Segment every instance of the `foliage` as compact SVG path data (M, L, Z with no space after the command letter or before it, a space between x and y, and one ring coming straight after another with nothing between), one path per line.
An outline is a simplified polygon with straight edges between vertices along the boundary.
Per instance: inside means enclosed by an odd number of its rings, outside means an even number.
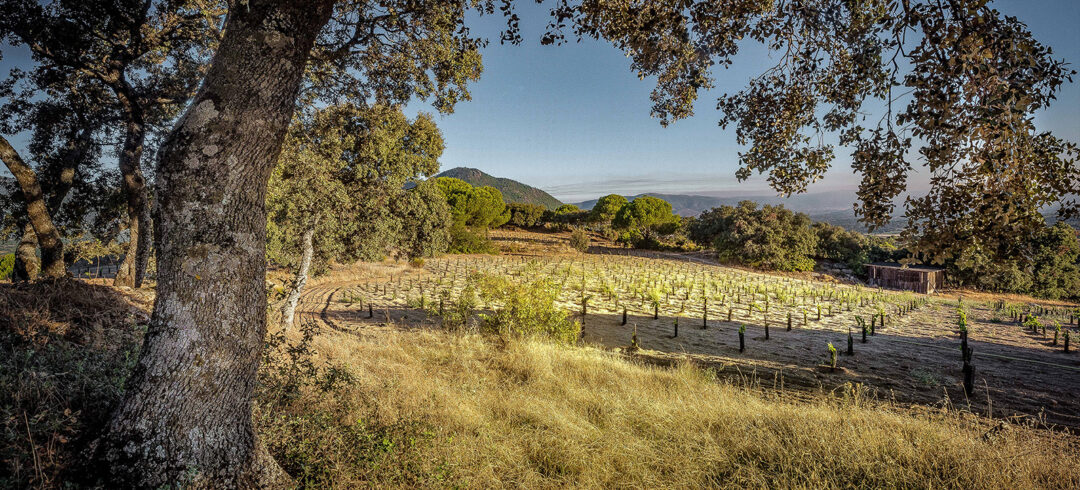
M507 206L510 214L510 218L506 223L521 228L531 228L541 224L542 219L545 214L546 210L543 206L535 204L525 203L509 203Z
M598 199L596 203L591 210L589 216L589 221L595 223L605 223L610 224L614 219L619 210L629 202L624 196L616 194L609 194Z
M753 201L742 201L737 207L723 206L710 215L710 221L718 220L720 232L712 240L720 261L786 271L804 271L813 269L815 264L811 257L815 254L818 242L817 235L811 230L809 217L801 213L795 213L781 206L765 206L759 209Z
M641 196L622 206L616 213L611 224L616 230L623 230L632 234L638 234L647 240L654 238L654 235L665 235L673 233L678 227L680 223L680 217L673 214L671 204L661 199L650 196Z
M898 250L895 244L887 238L872 236L854 231L849 231L839 226L821 222L814 222L812 227L818 238L818 245L814 256L819 259L840 262L848 266L857 274L864 274L865 270L864 266L869 263L883 261L893 261L906 258L907 250Z
M315 228L315 256L317 265L333 259L345 261L383 257L395 249L409 256L430 256L445 250L448 240L448 213L444 200L434 187L424 181L408 190L405 183L436 173L443 146L441 135L429 116L421 114L411 121L398 109L383 106L361 107L344 104L320 109L294 122L270 180L267 197L268 219L268 256L276 263L292 266L300 256L301 237L308 228Z
M450 246L448 251L451 253L472 254L494 254L499 252L494 244L487 236L485 230L474 230L459 224L453 224L449 230L450 236Z
M11 253L0 256L0 280L10 279L14 268L15 258L14 253Z
M478 293L488 304L493 305L493 312L481 314L481 326L483 331L506 337L520 338L543 337L557 342L569 344L578 341L581 327L579 323L570 319L568 314L556 305L561 287L549 279L544 278L517 282L501 275L485 274L478 274L470 279L476 283Z
M510 214L499 191L490 186L475 187L459 179L447 177L438 177L435 181L450 207L451 215L455 225L461 225L481 229L495 228L507 222L510 218Z
M945 263L951 279L960 284L974 286L985 290L1031 294L1052 299L1075 298L1080 297L1080 240L1077 236L1077 231L1062 221L1051 227L1045 227L1033 236L1018 238L1019 255L995 261L992 254L973 243L964 246L961 255Z
M511 211L505 204L499 191L495 188L486 186L475 187L459 179L448 177L439 177L434 180L448 204L452 221L450 233L451 240L450 251L456 253L495 253L494 246L487 237L487 230L504 224L511 219Z
M589 248L591 240L589 234L584 228L576 227L571 233L569 241L572 248L584 254Z

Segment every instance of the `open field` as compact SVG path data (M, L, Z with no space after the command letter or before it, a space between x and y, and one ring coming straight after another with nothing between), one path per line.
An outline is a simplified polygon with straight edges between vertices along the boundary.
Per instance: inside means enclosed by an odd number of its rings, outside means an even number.
M954 294L931 298L798 277L774 276L711 264L701 255L655 254L651 257L569 253L560 234L513 235L515 255L443 257L416 267L391 261L340 266L310 284L300 303L296 325L272 351L286 354L262 366L254 413L259 439L302 488L407 487L491 487L954 488L1077 488L1080 484L1080 438L1077 434L1078 357L1025 330L1010 318L1023 298L1010 297L1013 306L1000 312L994 296L966 297L978 387L969 401L961 388ZM153 290L116 289L95 280L48 285L1 285L0 294L0 420L2 424L0 486L79 486L81 451L118 400L134 364L153 299ZM582 290L587 298L583 345L566 346L535 339L511 340L440 328L438 300L450 303L478 272L524 281L545 278L562 284L561 306L580 315ZM844 352L848 326L879 313L881 307L887 319L864 344L856 334L854 356L841 356L837 372L824 366L829 341ZM746 325L747 349L738 352L737 326ZM641 350L626 349L635 327ZM1067 320L1061 305L1048 317ZM284 271L273 272L270 283L284 280ZM313 334L307 347L299 342L305 332ZM678 336L674 336L674 317L681 318ZM592 252L616 252L600 245Z
M746 379L792 394L811 395L835 390L850 383L863 384L879 399L925 406L959 406L983 415L1024 419L1027 423L1080 429L1080 357L1075 348L1078 335L1072 309L1058 304L1040 316L1044 323L1058 322L1072 332L1074 349L1065 354L1061 337L1054 346L1052 326L1045 334L1027 331L1012 317L1019 311L1037 307L1030 303L999 303L996 297L981 295L981 301L965 300L975 372L975 392L969 399L963 391L959 334L956 329L957 293L932 297L789 277L766 275L696 261L611 255L558 253L558 235L522 234L517 255L487 256L452 256L428 261L421 270L387 264L365 266L362 272L321 281L304 293L300 316L313 317L341 331L367 335L383 330L438 327L438 302L452 303L476 272L495 274L522 280L545 277L562 285L561 305L581 320L582 298L586 298L586 314L583 319L583 343L622 351L636 332L641 350L635 356L668 365L684 359L717 369L722 376ZM836 372L826 368L829 342L841 352ZM863 344L856 316L877 325ZM738 328L745 324L746 349L739 353ZM845 355L849 330L854 340L854 355ZM539 247L543 255L529 255L529 247ZM884 312L885 326L877 323ZM625 308L628 322L621 324Z

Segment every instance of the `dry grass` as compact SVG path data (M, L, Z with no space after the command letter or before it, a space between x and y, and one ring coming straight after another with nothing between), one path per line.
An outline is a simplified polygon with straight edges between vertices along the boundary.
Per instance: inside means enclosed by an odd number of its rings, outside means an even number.
M86 436L102 426L112 405L121 395L124 382L133 366L144 329L148 302L134 293L125 294L111 287L92 285L77 281L61 281L54 284L0 284L0 488L55 488L72 486L71 479L82 463L80 453Z
M326 393L312 389L263 419L263 437L286 464L305 484L349 487L356 484L459 485L470 487L645 487L830 488L834 487L965 488L1080 488L1080 459L1074 437L1014 426L995 429L964 414L917 414L868 402L857 395L798 403L770 399L756 392L717 381L709 372L687 365L664 369L628 361L618 355L589 348L569 348L536 341L501 343L476 336L416 331L363 338L337 333L316 338L316 351L348 370L352 381ZM295 447L301 439L318 446L311 455ZM329 414L330 422L312 420L312 413Z

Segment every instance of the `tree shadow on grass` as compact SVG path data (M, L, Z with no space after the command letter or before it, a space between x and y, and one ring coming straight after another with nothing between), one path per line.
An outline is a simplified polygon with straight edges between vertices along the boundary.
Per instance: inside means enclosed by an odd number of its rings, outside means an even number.
M109 414L122 395L125 381L133 368L145 329L148 305L113 288L69 280L51 283L0 284L0 424L5 425L0 441L0 488L56 487L73 480L83 470L80 454L88 441L105 423Z

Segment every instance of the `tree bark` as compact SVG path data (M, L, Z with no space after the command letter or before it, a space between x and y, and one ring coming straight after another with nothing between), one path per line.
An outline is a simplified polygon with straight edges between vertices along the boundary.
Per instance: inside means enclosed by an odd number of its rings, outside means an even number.
M314 251L313 241L314 233L314 225L305 231L302 240L303 249L301 262L295 276L289 295L282 308L282 323L287 329L293 326L293 320L300 296L307 281Z
M37 253L37 240L31 223L26 223L23 228L23 231L15 253L15 261L13 265L12 280L14 282L32 281L36 280L40 271L40 262Z
M96 448L114 486L220 488L277 486L287 477L257 444L251 417L252 396L266 328L265 261L265 188L292 115L304 68L318 32L331 16L333 1L250 0L233 4L226 21L225 34L201 88L164 143L159 163L156 201L158 282L154 309L137 365L128 381L123 400L113 414Z
M114 279L114 286L141 287L149 260L151 220L145 180L141 168L141 160L145 138L145 129L142 115L130 100L126 100L126 126L124 146L119 158L119 167L122 177L122 187L127 203L129 240L125 257Z
M63 261L63 244L58 231L52 221L35 171L25 163L6 139L0 136L0 157L16 179L25 200L27 215L41 250L42 275L47 278L60 278L66 274L66 268Z

